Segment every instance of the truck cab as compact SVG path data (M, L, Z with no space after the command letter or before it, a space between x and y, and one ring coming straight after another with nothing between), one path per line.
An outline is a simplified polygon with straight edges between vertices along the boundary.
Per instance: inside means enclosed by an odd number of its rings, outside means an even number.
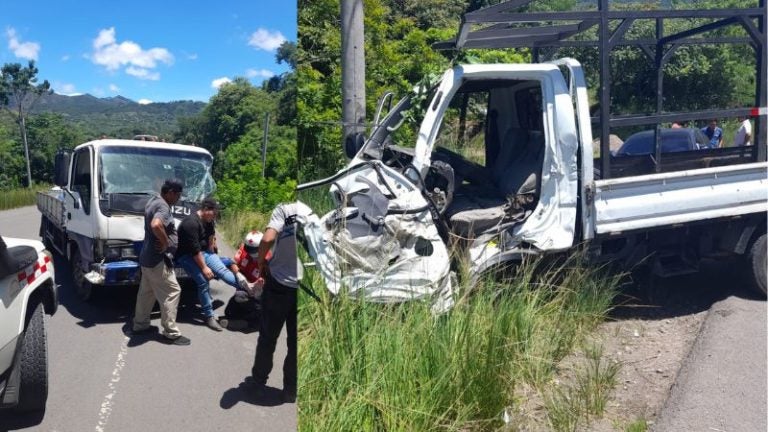
M396 145L398 131L406 111L414 108L407 98L396 105L352 158L347 168L332 178L331 193L339 209L306 226L311 254L332 291L356 285L361 294L384 301L407 298L450 297L452 261L467 259L474 275L498 263L541 250L564 250L574 245L579 184L578 151L591 154L589 127L579 132L569 89L557 64L497 64L457 66L447 71L428 97L414 146ZM336 268L354 248L361 259L341 264L341 278ZM361 271L358 262L381 263ZM344 239L335 249L327 238ZM402 231L382 229L390 221ZM386 246L371 248L377 242ZM372 254L384 255L372 260ZM350 224L360 227L351 231Z
M678 256L659 265L659 273L670 272L681 259L691 261L705 255L698 239L709 230L716 232L714 243L720 251L741 253L758 238L768 206L765 196L765 162L722 167L749 160L727 149L689 151L662 168L671 172L643 172L642 160L626 157L627 178L603 179L595 166L586 84L580 62L568 58L541 64L480 64L457 66L447 71L419 108L406 97L394 107L360 148L349 149L350 163L333 177L299 186L300 190L328 184L336 209L319 218L307 219L305 229L308 249L331 292L346 292L382 302L432 298L436 305L450 305L453 273L464 265L472 279L503 265L518 263L526 256L566 252L582 242L590 247L593 256L609 260L626 260L629 267L651 254L663 258L666 250L697 250L696 257ZM397 135L406 117L422 109L423 119L415 135L414 147ZM675 271L695 270L692 265ZM623 167L617 157L612 165Z
M55 180L57 187L38 196L38 206L42 214L41 236L47 244L69 259L78 293L83 300L89 298L93 285L124 285L137 283L139 276L138 256L142 246L144 234L144 208L151 195L159 193L160 184L167 178L179 178L184 184L182 199L171 209L178 222L197 209L197 203L216 189L211 174L212 156L204 149L186 145L155 142L109 139L102 139L77 146L71 153L61 153L56 157Z

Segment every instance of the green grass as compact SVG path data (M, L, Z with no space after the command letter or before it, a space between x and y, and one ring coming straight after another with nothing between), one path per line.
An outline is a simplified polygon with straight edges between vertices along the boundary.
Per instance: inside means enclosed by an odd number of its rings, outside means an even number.
M43 191L48 189L52 186L45 184L35 184L30 188L19 188L0 190L0 210L7 210L36 204L36 195L38 191Z
M217 231L221 233L226 243L236 249L242 243L245 236L249 231L253 230L264 231L269 220L270 214L253 211L247 211L229 210L225 209L222 213L220 220L217 223Z
M638 419L627 425L624 429L625 432L646 432L648 429L648 425L645 419Z
M577 368L573 382L548 390L545 399L548 420L553 431L561 432L570 431L576 431L578 426L588 425L591 418L600 418L604 412L611 391L616 383L616 376L620 369L620 364L615 362L604 362L601 347L589 346L584 349L585 361Z
M495 430L502 426L502 412L516 404L515 388L523 384L546 389L558 362L602 320L610 307L619 278L584 265L577 257L555 265L540 261L525 263L513 279L501 282L488 279L470 295L463 296L452 310L440 316L431 315L429 304L415 302L396 305L381 305L352 300L343 296L330 298L316 272L308 271L303 281L323 298L319 303L300 295L299 329L299 430L306 431L443 431ZM589 379L590 405L598 405L602 395L604 381Z

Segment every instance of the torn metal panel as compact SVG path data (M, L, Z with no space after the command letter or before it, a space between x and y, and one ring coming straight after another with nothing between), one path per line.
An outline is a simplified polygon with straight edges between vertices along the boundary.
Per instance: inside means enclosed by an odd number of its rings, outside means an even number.
M338 207L320 218L312 217L303 227L310 251L330 292L337 294L343 291L354 297L376 302L397 302L409 300L430 300L440 310L451 306L452 287L450 272L450 259L447 249L432 220L428 204L417 188L400 174L375 161L363 168L338 179L330 189Z

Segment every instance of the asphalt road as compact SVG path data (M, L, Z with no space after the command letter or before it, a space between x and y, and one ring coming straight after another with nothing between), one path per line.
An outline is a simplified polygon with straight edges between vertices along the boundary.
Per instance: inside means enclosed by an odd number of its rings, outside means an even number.
M659 432L686 431L768 431L766 385L768 378L766 371L768 313L765 301L731 296L714 304L711 308L694 345L688 357L680 369L671 393L654 430Z
M258 334L228 331L217 333L205 327L199 314L194 289L183 291L178 317L181 332L192 340L191 346L181 347L166 345L150 337L139 339L125 337L124 327L133 313L136 288L122 288L99 292L90 303L78 301L71 284L71 277L66 262L57 255L55 263L60 305L56 314L48 320L49 358L49 396L45 413L41 416L21 417L0 410L0 431L7 430L66 432L157 431L296 431L296 405L282 403L280 396L282 381L281 367L285 352L284 332L275 355L275 367L269 381L269 391L261 398L255 398L242 382L250 373ZM40 217L36 207L24 208L0 212L0 233L4 236L37 239ZM234 289L220 282L214 282L211 289L220 316ZM159 325L159 311L153 314L153 325Z

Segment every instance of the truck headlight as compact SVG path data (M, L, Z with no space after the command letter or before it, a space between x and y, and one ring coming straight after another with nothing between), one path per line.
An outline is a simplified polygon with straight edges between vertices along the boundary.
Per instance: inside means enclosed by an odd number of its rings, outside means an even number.
M123 259L136 259L137 256L132 243L127 241L122 241L118 242L112 241L108 241L101 244L101 256L108 261L113 261Z

